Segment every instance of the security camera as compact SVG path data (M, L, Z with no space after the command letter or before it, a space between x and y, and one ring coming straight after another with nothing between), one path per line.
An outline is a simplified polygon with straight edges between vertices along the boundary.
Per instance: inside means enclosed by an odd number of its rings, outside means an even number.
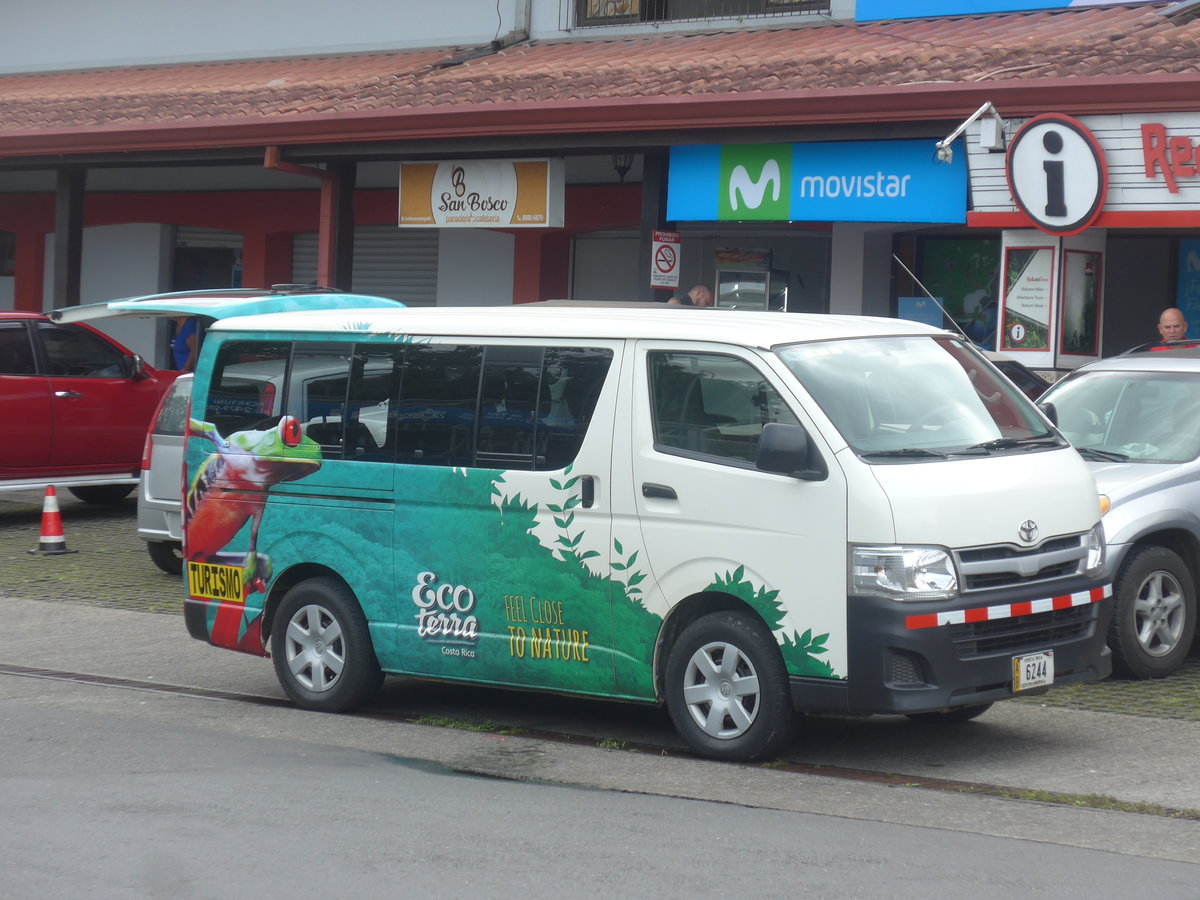
M980 143L983 148L991 152L1004 152L1004 122L992 103L987 101L942 141L936 145L936 159L941 162L950 163L952 159L951 144L965 132L968 127L987 112L993 117L982 125Z

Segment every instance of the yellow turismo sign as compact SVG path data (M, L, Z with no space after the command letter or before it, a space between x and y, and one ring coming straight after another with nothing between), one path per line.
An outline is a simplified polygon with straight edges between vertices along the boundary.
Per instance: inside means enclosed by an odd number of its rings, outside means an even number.
M531 160L483 160L400 163L399 227L475 227L496 228L563 227L565 174L563 159L535 159Z
M239 567L188 561L187 568L189 596L199 599L206 599L237 603L244 603L243 570Z

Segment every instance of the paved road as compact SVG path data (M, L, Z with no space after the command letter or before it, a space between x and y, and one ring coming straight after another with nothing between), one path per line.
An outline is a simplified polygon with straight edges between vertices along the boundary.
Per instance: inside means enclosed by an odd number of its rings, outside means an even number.
M633 755L559 747L411 726L386 730L377 723L277 709L248 723L244 706L46 681L0 678L0 756L5 762L0 782L6 818L21 824L0 833L0 863L6 896L25 898L96 898L300 896L561 898L591 895L673 898L812 895L828 898L920 896L929 900L1014 897L1191 899L1200 870L1194 862L1131 857L1126 846L1104 852L1040 840L994 837L966 827L923 827L773 808L752 802L716 803L670 796L670 791L592 790L552 784L463 777L461 769L502 754L529 758L530 772L582 762L612 778ZM666 782L691 774L718 781L808 793L817 781L676 760L639 760ZM358 749L374 730L386 737L391 750ZM1108 825L1111 843L1124 837Z

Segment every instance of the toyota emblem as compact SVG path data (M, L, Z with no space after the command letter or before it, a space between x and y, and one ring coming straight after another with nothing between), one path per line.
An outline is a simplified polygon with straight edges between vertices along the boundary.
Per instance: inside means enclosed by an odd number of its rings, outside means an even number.
M1037 538L1039 531L1037 524L1031 520L1026 520L1019 525L1018 533L1022 542L1027 543L1031 543Z

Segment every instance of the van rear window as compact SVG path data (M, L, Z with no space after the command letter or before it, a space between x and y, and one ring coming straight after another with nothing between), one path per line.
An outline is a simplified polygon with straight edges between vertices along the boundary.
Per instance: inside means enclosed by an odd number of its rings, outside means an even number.
M221 348L209 387L204 418L225 436L238 431L261 430L275 425L278 421L282 396L280 391L291 351L291 342L263 342L238 341L227 343Z

